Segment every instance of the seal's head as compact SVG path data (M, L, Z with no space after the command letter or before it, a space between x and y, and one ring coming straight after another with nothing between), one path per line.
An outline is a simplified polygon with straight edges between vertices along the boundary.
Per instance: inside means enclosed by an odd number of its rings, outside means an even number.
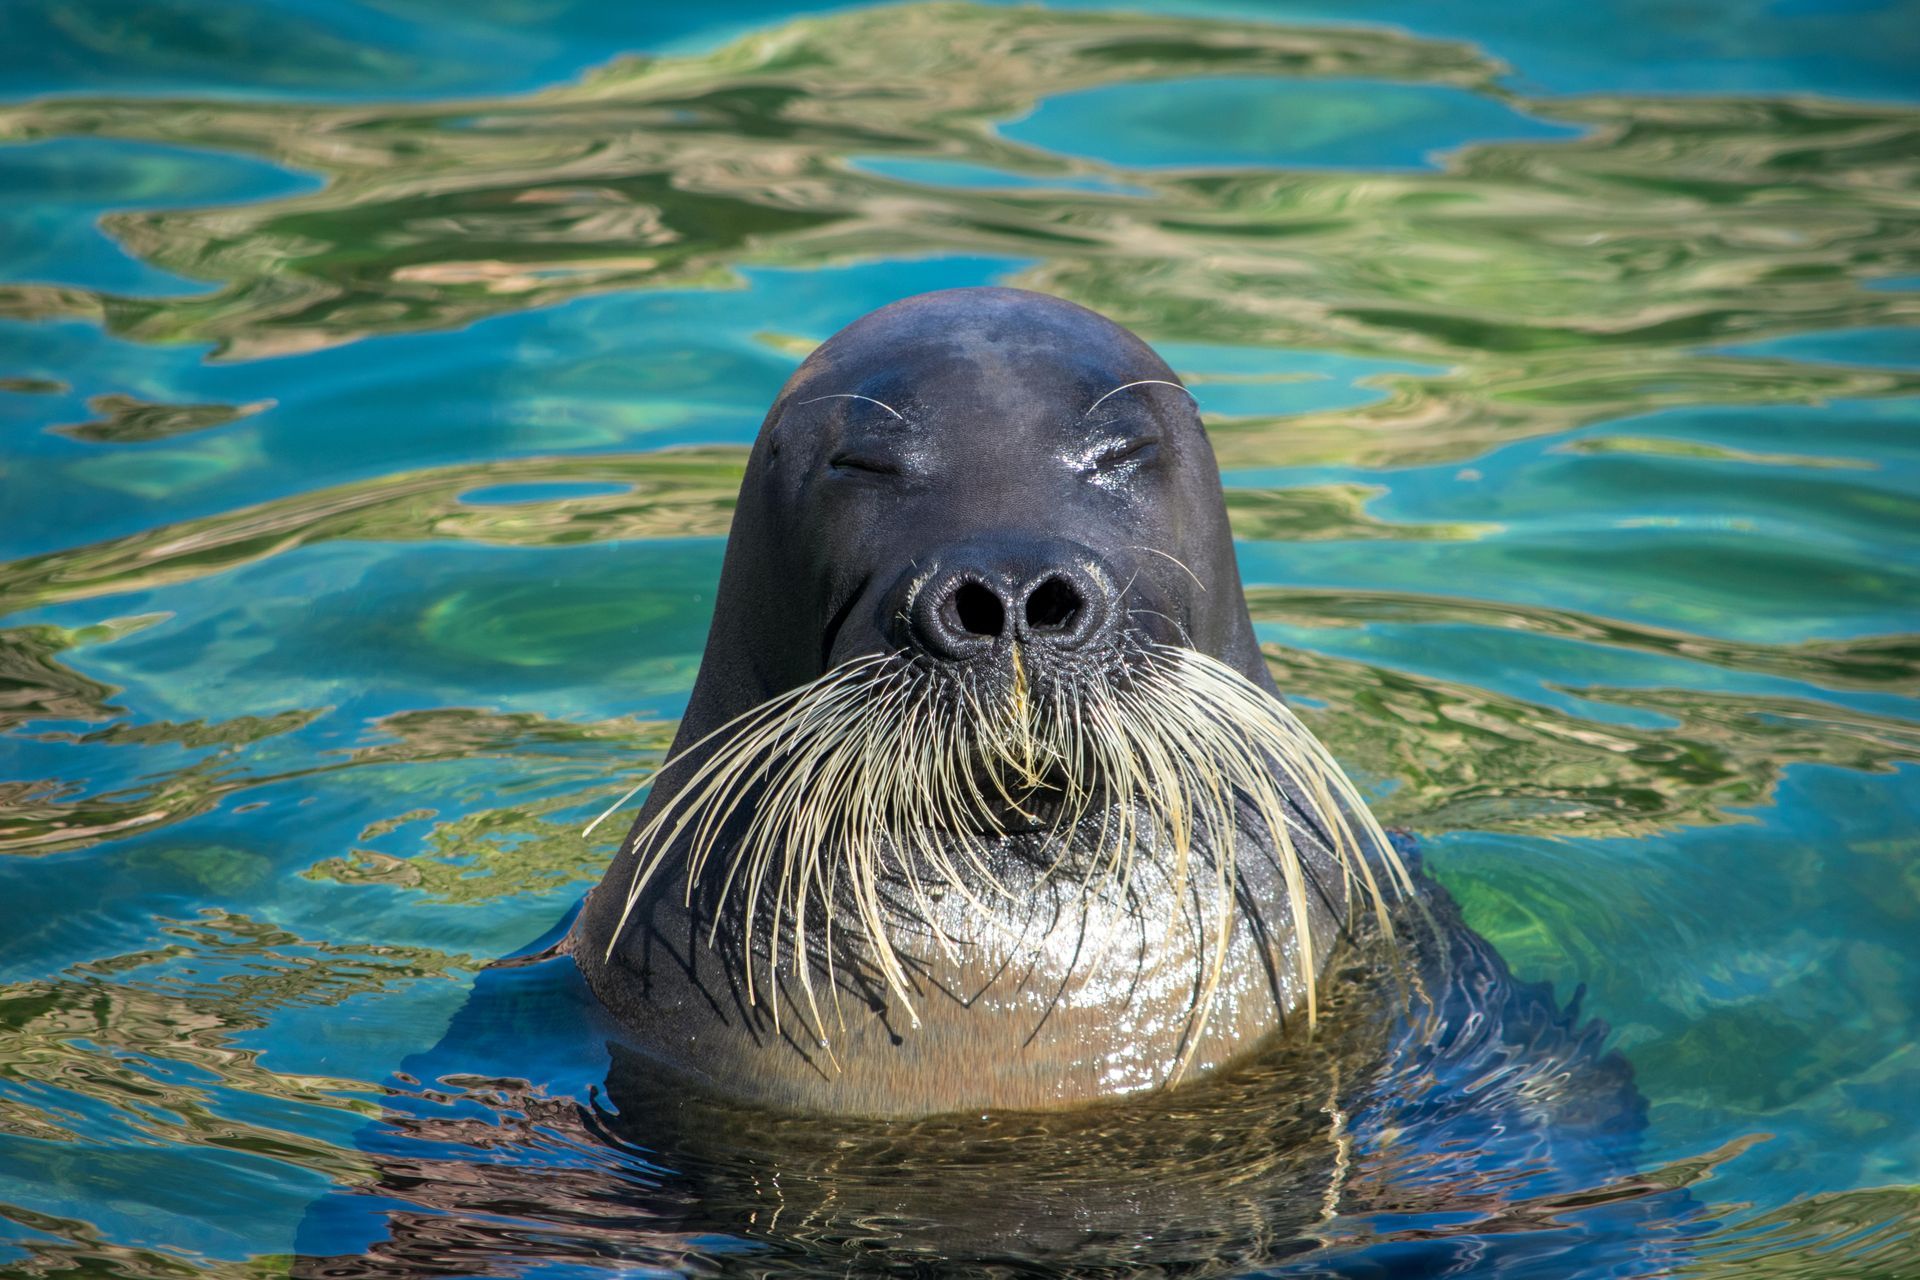
M1243 604L1217 471L1190 395L1158 355L1127 330L1073 303L1021 290L981 287L921 295L878 310L831 337L796 372L771 408L750 462L721 587L730 615L711 635L692 712L695 721L717 723L848 660L876 652L908 652L946 668L1010 667L1016 653L1044 666L1080 666L1117 651L1128 639L1185 645L1215 655L1257 683L1267 680ZM796 632L818 638L816 647L791 643Z
M1342 773L1275 697L1243 602L1216 464L1189 393L1147 344L1094 312L1038 293L989 287L920 295L876 311L827 340L793 375L768 414L747 466L704 660L672 757L614 868L581 917L574 948L600 996L664 1059L713 1080L780 1076L772 1047L750 1068L721 1043L730 1032L788 1047L805 1060L806 1088L745 1088L772 1099L878 1112L1059 1101L1167 1082L1195 1061L1220 1062L1299 1004L1313 1017L1315 978L1337 919L1391 852ZM973 1058L1015 1050L1027 1064L975 1071ZM1098 1035L1062 1011L1076 1008L1106 1029ZM1081 1055L1063 1087L1055 1059ZM1223 998L1232 1017L1208 1027ZM1128 1045L1118 1068L1107 1039Z

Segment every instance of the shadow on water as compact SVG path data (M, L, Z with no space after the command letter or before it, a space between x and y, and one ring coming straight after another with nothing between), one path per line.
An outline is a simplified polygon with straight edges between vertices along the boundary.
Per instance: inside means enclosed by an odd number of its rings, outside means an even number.
M538 93L369 103L228 97L68 97L0 106L1 153L46 208L0 202L0 245L33 249L1 282L0 726L10 757L0 809L0 1270L27 1275L568 1274L619 1264L696 1274L898 1271L1137 1273L1892 1276L1914 1267L1920 935L1915 396L1920 109L1800 96L1522 96L1507 69L1471 45L1386 31L931 3L783 21L698 54L627 58ZM1376 953L1355 951L1329 1028L1178 1093L1080 1114L829 1128L664 1096L604 1044L565 959L490 968L569 910L609 856L578 829L662 753L693 672L750 429L792 363L846 319L903 291L997 280L1059 292L1141 330L1197 390L1222 465L1253 611L1277 681L1451 890L1428 1015L1397 1018ZM375 80L396 65L326 45L312 52ZM61 29L108 40L95 5Z

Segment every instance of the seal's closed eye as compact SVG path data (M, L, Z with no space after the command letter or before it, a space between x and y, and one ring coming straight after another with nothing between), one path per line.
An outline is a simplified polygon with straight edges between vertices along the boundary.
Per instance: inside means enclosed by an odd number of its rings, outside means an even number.
M1095 455L1091 468L1096 471L1110 471L1131 463L1145 463L1157 458L1161 441L1158 436L1144 436L1109 445Z
M835 471L858 473L877 476L899 476L904 470L897 461L880 454L869 452L839 452L829 460L829 468Z

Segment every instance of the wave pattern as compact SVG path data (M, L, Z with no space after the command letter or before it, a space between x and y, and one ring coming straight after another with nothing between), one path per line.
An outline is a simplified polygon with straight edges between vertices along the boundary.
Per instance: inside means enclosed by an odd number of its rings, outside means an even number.
M316 1198L401 1166L419 1171L421 1238L460 1235L502 1275L587 1256L707 1273L750 1246L680 1229L683 1190L655 1159L580 1128L599 1046L522 1036L526 1080L394 1076L445 1027L480 967L549 931L606 860L578 823L659 761L696 664L746 442L784 373L838 324L904 291L999 280L1067 295L1141 330L1195 386L1225 472L1251 602L1277 681L1393 821L1422 833L1429 864L1522 977L1587 990L1650 1105L1636 1175L1543 1189L1460 1166L1362 1114L1344 1137L1374 1204L1283 1242L1306 1270L1439 1256L1617 1274L1888 1276L1912 1269L1920 961L1914 833L1920 814L1920 395L1920 109L1801 96L1524 96L1509 69L1469 44L1389 31L935 2L779 21L702 53L617 59L573 83L518 95L399 101L69 96L0 106L0 163L20 157L46 220L0 224L35 256L0 275L0 556L0 1209L0 1268L19 1273L279 1275ZM469 1209L547 1191L532 1235ZM659 1219L610 1221L606 1179L656 1205ZM1224 1157L1193 1175L1236 1188L1252 1174ZM1522 1098L1533 1084L1494 1072L1472 1086Z

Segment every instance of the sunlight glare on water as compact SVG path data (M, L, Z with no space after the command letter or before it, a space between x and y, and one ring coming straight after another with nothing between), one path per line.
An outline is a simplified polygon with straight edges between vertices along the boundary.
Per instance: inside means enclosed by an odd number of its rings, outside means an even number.
M433 1250L480 1274L602 1274L608 1261L672 1272L834 1274L912 1234L926 1200L848 1228L823 1206L906 1183L935 1146L1000 1152L935 1198L957 1221L1007 1191L994 1160L1031 1150L1146 1237L1193 1199L1248 1215L1219 1227L1219 1270L1362 1274L1455 1264L1500 1275L1920 1275L1920 627L1920 104L1920 11L1911 4L1165 4L788 9L757 1L676 10L591 0L191 5L28 0L0 16L0 1271L280 1276L323 1254L344 1274L415 1274ZM837 1157L851 1137L740 1116L732 1153L696 1160L630 1115L615 1137L589 1123L620 1090L576 989L551 964L481 971L551 934L607 864L618 830L578 831L664 752L696 670L745 449L777 387L815 343L865 311L918 290L999 282L1059 293L1138 329L1193 386L1220 458L1252 611L1277 681L1521 978L1582 1002L1630 1064L1647 1125L1536 1168L1511 1134L1472 1168L1385 1118L1404 1097L1356 1101L1347 1199L1323 1198L1322 1127L1334 1045L1133 1118L871 1136L898 1164ZM755 1153L777 1142L800 1154L769 1218ZM1158 1160L1157 1200L1105 1174ZM460 1031L476 986L497 1023Z

